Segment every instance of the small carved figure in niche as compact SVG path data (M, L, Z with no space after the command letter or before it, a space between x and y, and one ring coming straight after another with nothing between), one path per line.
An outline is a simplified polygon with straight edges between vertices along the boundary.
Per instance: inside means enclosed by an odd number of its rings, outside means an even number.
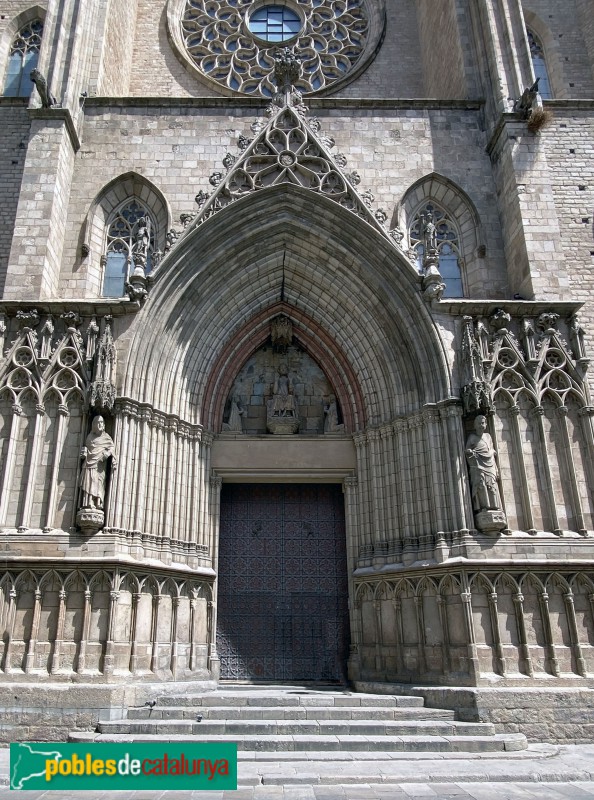
M475 418L474 425L475 432L470 435L466 443L466 456L469 464L473 506L476 512L486 510L501 509L501 503L497 481L498 477L498 470L496 460L496 454L491 437L487 430L487 421L485 415L479 415Z
M289 416L292 417L297 417L297 410L292 381L288 374L288 369L286 364L281 364L274 382L272 404L272 416L285 417Z
M435 224L434 224L432 215L425 214L424 219L423 232L424 236L425 254L427 254L431 251L437 250L437 232Z
M135 266L139 265L144 269L146 269L147 262L150 244L150 221L145 216L139 220L136 234L134 238L132 250L133 260Z
M241 399L239 395L235 394L232 398L228 421L222 425L223 431L243 433L243 422L242 418L246 412L241 403Z
M338 408L336 399L333 395L327 404L324 405L324 412L325 416L324 427L324 433L336 433L344 431L344 424L338 422Z
M282 363L274 380L272 396L267 402L267 428L270 433L277 434L296 434L299 428L299 413L293 383L288 373L287 365Z
M54 323L51 315L48 315L40 331L41 335L40 358L42 360L48 360L51 355L51 349L52 337L54 330Z
M112 460L112 470L116 469L117 465L115 457L115 446L113 440L105 431L105 422L103 416L97 416L93 419L92 428L81 451L81 457L83 461L79 483L81 490L81 509L103 509L105 497L105 485L108 459Z

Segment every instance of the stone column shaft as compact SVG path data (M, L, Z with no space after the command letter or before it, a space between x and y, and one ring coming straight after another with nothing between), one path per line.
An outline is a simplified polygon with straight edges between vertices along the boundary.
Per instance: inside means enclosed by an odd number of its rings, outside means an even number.
M556 677L560 677L560 670L558 661L556 655L555 646L553 638L549 605L549 596L547 592L541 592L540 597L541 611L547 646L548 655L552 673Z
M41 609L41 603L42 595L40 590L36 589L34 593L34 609L31 630L31 635L27 647L25 657L25 673L30 674L34 668L35 652L38 634Z
M524 667L527 675L532 678L534 675L533 665L527 640L526 627L526 623L523 604L524 596L520 593L516 593L513 598L516 615L516 621L520 646L521 657L524 663Z
M542 406L537 406L533 409L532 416L536 420L535 427L535 431L537 435L539 458L542 467L542 471L544 478L544 485L549 516L552 523L553 532L559 535L562 533L557 515L553 481L543 422L544 410Z
M471 593L467 588L460 595L463 604L464 616L466 625L469 659L469 674L472 681L476 684L480 673L478 655L476 645L476 640L472 615L471 598Z
M84 607L82 628L76 670L78 674L83 674L86 668L86 649L89 633L91 614L91 604L92 596L90 590L86 589L84 595Z
M533 517L529 485L522 443L519 426L519 421L520 407L516 405L510 407L510 424L515 462L519 472L519 488L520 492L522 509L524 516L524 523L529 534L536 534L536 528Z
M421 678L426 674L427 668L425 646L425 632L424 617L423 600L422 596L415 595L414 600L416 615L417 634L418 644L418 652L419 674Z
M506 658L505 660L501 635L497 602L497 592L491 592L488 596L489 608L491 624L495 647L495 652L499 673L502 677L506 677Z
M48 532L53 529L58 499L58 479L60 463L67 429L67 420L70 415L67 407L60 405L58 409L57 428L54 443L54 451L50 483L48 489L48 503L44 531Z
M15 588L11 587L9 594L9 598L8 621L7 625L8 635L5 653L4 656L4 670L5 674L9 674L11 671L12 659L12 646L14 634L14 628L16 616L17 604L17 594Z
M577 672L580 676L585 678L587 674L585 662L580 644L575 610L573 593L570 591L563 595L568 619L572 650L575 659Z
M137 627L138 605L142 596L140 592L134 592L132 595L131 613L130 634L130 652L129 671L134 675L138 670L138 656L137 651L138 647L137 636Z
M563 462L564 460L567 477L567 480L570 492L577 531L583 536L587 535L587 530L585 525L583 509L577 479L576 470L571 451L571 445L567 423L567 416L569 409L565 406L561 406L556 409L557 414L561 431ZM568 526L569 524L569 513L568 515Z
M446 597L438 594L437 599L438 610L442 631L442 652L443 670L446 675L451 672L450 643L449 626Z
M61 649L64 636L65 613L66 593L62 588L59 593L59 604L58 621L56 634L56 638L50 671L51 674L57 674L60 668Z
M14 404L8 448L2 476L2 482L0 494L0 526L6 526L8 508L10 497L10 491L12 487L15 464L17 442L19 441L20 434L22 410L20 406Z
M21 519L17 521L18 527L23 530L29 528L31 523L31 516L35 490L37 487L37 475L40 449L44 434L45 408L41 405L37 405L32 439L28 454L28 473L25 480L25 495L24 499Z
M162 595L153 595L151 627L151 638L152 646L150 668L153 673L156 673L158 669L158 653L159 649L158 636L158 623L159 609L162 599Z

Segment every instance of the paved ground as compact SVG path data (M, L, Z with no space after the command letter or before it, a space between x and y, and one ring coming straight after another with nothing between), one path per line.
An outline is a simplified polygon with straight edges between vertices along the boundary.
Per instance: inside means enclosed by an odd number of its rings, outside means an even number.
M17 792L8 789L8 749L0 750L0 800L113 800L244 800L381 800L415 798L436 798L451 800L594 800L594 745L566 746L533 745L519 753L478 755L471 757L466 754L349 754L343 753L340 761L331 753L282 753L283 761L276 761L271 754L243 753L238 766L240 788L236 791L216 792L147 791L125 792Z
M102 793L77 791L69 795L50 791L43 793L11 791L7 789L0 790L0 799L5 800L79 800L265 800L352 800L406 800L410 798L438 798L442 800L586 800L594 798L594 782L544 783L406 783L386 785L284 787L278 786L242 788L234 792L118 792Z

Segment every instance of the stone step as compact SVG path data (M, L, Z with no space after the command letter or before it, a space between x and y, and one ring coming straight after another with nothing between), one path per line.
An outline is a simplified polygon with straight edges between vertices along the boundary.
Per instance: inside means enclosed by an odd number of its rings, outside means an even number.
M492 736L495 731L493 725L484 723L416 720L392 721L354 720L243 720L217 721L207 720L200 722L191 719L163 720L129 720L99 722L98 732L104 734L150 734L160 737L188 734L209 738L213 735L226 735L240 737L254 735L275 737L287 735L326 736L411 736L453 736L457 735Z
M273 738L254 735L245 735L240 738L228 735L213 735L203 740L216 743L237 743L239 751L276 752L304 751L345 752L428 752L432 753L459 752L477 753L514 751L526 748L526 738L521 734L495 734L491 736L461 736L405 735L401 736L283 735L277 735ZM163 737L147 734L122 734L80 733L70 734L69 742L146 742L165 741L169 742L204 741L193 735L171 735Z
M131 720L186 719L195 720L198 713L202 714L204 720L230 720L234 719L257 720L261 719L270 720L323 720L453 720L455 715L451 710L399 707L384 708L380 707L286 706L270 706L266 707L246 706L233 707L229 706L201 706L197 705L173 706L168 704L168 698L163 698L163 705L157 704L153 709L145 706L128 708L127 718Z
M378 707L421 708L425 705L422 697L412 696L381 695L319 692L287 693L271 692L267 694L263 692L224 692L192 695L188 694L163 696L160 701L168 706L211 706L240 707L245 706L260 707L281 706L298 707Z

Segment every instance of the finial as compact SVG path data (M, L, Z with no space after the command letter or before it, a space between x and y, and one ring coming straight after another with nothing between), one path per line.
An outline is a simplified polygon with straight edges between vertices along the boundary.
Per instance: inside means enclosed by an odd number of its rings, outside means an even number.
M294 91L295 85L301 74L301 59L292 48L286 47L275 52L275 62L273 80L278 86L281 93L288 97Z

